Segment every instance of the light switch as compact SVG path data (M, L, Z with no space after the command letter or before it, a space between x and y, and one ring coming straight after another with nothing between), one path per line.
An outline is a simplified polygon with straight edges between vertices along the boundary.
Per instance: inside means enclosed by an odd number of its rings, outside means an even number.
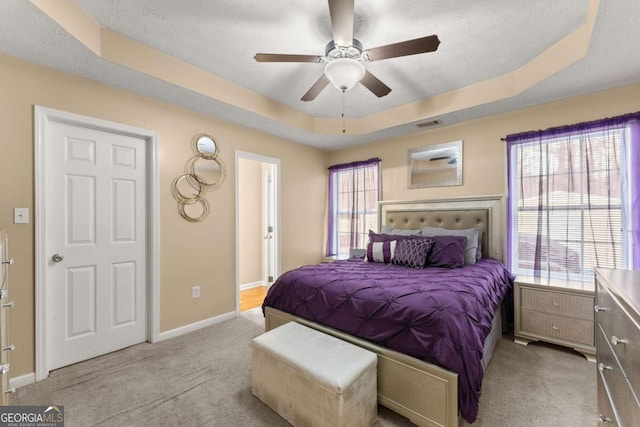
M29 209L27 208L14 208L14 224L28 224L29 222Z

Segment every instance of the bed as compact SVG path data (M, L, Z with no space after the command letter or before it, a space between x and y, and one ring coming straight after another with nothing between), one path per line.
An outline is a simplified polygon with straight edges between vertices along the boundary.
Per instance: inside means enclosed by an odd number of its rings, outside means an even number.
M449 229L482 229L482 252L487 258L459 269L427 268L423 270L352 260L302 267L283 274L270 289L264 304L266 331L290 321L296 321L378 353L378 402L405 416L417 425L434 426L457 426L463 418L470 422L475 419L483 371L501 334L500 302L511 283L511 277L502 264L502 238L501 231L503 202L501 197L486 197L413 202L380 202L379 207L379 230L384 226L397 229L420 229L427 226Z

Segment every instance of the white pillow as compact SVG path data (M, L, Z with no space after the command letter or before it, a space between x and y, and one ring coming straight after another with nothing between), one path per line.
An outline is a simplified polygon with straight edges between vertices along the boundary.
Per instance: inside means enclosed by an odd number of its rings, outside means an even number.
M416 229L403 229L393 228L386 226L382 226L381 234L386 234L394 235L411 236L419 236L421 235L421 231L420 229L414 230Z
M423 227L421 231L423 236L431 237L436 236L463 236L467 238L465 246L465 264L476 264L477 256L479 241L479 229L475 228L467 229L447 229L435 227Z

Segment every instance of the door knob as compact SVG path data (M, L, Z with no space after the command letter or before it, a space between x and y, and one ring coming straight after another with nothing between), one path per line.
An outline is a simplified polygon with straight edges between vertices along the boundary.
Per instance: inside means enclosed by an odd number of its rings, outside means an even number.
M57 263L58 262L60 262L65 258L60 254L57 253L52 256L52 260Z

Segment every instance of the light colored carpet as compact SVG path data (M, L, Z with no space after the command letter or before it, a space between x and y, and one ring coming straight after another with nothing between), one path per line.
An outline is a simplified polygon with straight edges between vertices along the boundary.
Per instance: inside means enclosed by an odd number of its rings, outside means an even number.
M259 308L242 313L238 318L185 335L155 344L145 343L54 371L47 380L17 390L12 403L19 405L65 405L66 427L113 426L288 426L286 422L250 393L250 339L263 332L263 318ZM533 426L587 426L596 424L596 367L578 354L555 347L533 344L526 347L515 344L505 337L499 343L485 375L478 419L472 426L500 427ZM407 420L380 406L378 427L412 426Z

